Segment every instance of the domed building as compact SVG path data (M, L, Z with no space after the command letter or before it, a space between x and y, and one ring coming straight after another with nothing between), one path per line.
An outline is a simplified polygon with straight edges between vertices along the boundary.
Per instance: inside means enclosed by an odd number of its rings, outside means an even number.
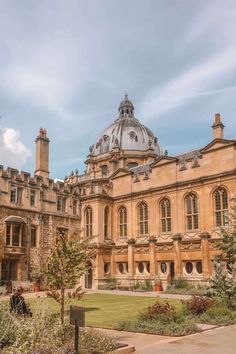
M205 283L212 274L212 262L218 253L215 246L219 238L221 228L228 228L230 224L229 216L232 211L231 201L236 192L236 159L235 155L236 139L224 139L224 127L220 115L216 114L212 129L212 137L206 146L175 156L170 156L163 152L157 137L135 117L133 104L126 94L118 109L118 116L97 138L95 144L90 147L86 162L86 172L80 175L77 169L63 180L55 182L49 178L49 141L46 130L41 128L36 139L36 168L33 176L26 172L19 172L13 168L0 168L0 280L29 281L33 270L39 270L44 263L44 259L50 252L56 230L68 236L76 230L80 238L93 237L96 254L85 277L79 281L86 288L105 287L110 277L116 279L117 288L130 289L138 282L153 281L160 277L163 289L175 278L181 277L192 283Z
M119 168L130 168L147 163L153 162L158 157L163 154L158 139L151 130L143 125L134 115L134 105L128 98L127 93L124 98L120 103L118 111L119 115L117 119L103 131L98 137L95 144L90 147L88 159L85 163L87 164L87 173L94 172L99 175L99 170L104 175L110 174L114 172Z

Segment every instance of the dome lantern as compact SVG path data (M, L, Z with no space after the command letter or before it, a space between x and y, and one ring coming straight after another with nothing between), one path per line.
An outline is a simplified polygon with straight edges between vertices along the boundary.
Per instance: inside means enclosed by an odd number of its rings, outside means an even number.
M126 92L124 99L121 102L118 109L119 113L119 118L134 117L134 108L133 104L128 98L128 96Z

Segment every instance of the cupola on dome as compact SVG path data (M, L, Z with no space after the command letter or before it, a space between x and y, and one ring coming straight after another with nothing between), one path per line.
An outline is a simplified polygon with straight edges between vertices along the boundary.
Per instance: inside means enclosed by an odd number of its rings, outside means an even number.
M150 149L154 151L157 155L161 155L161 148L159 144L158 140L150 129L140 123L138 119L134 117L134 106L132 102L128 99L128 95L126 93L124 98L121 102L118 111L120 116L99 135L95 144L91 146L90 150L90 154L94 155L98 155L110 152L114 149L118 148L122 150L145 151Z

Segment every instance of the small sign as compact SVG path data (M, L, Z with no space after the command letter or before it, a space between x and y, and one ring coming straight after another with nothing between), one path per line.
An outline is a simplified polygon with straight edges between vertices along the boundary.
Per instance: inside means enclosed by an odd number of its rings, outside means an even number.
M71 305L70 308L70 323L71 325L75 325L79 327L84 327L85 325L85 311L83 307L75 306L76 305Z

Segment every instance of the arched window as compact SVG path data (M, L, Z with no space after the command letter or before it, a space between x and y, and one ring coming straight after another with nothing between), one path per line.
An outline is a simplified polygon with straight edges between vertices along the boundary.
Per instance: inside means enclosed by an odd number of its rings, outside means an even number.
M161 232L171 232L171 209L170 200L166 198L165 198L161 200L160 205L161 224Z
M198 198L195 194L191 193L186 197L185 201L186 203L186 220L187 230L195 230L199 228L198 215Z
M142 202L139 206L139 234L142 235L148 234L148 207L146 203L144 202Z
M215 216L215 223L217 227L225 226L228 225L228 198L227 191L223 188L218 188L214 193Z
M92 236L92 225L93 219L92 221L93 216L92 213L92 209L91 207L87 207L85 211L85 222L86 232L86 236L88 237Z
M127 235L127 211L126 207L122 206L119 210L119 223L120 237L126 237Z
M106 240L109 236L109 208L107 205L104 210L104 237Z

